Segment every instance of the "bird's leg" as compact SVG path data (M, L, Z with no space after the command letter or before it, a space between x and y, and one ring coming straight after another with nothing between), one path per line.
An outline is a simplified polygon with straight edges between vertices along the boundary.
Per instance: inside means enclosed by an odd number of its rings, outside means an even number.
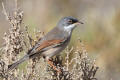
M48 60L47 60L49 65L53 67L53 69L57 71L57 73L61 73L61 71L62 70L58 69L57 68L49 58Z

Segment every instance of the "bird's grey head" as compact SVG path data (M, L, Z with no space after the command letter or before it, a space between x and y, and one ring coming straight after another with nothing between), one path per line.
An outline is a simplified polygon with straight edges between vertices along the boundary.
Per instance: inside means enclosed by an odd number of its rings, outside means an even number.
M59 29L64 29L62 30L69 32L70 34L72 30L79 24L84 24L77 19L73 17L69 16L70 17L65 17L60 20L57 25L57 27L61 28Z

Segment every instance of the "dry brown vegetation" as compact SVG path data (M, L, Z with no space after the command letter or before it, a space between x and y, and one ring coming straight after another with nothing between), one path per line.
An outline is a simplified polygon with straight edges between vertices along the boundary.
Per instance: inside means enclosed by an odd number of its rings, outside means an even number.
M63 53L66 55L62 56L57 56L53 58L53 62L56 67L62 70L62 72L61 74L57 74L57 72L45 62L43 58L37 58L27 61L27 62L25 65L24 63L19 66L21 67L18 67L15 69L9 72L7 72L8 65L20 59L21 56L25 53L39 40L41 39L44 34L42 32L36 31L35 32L36 40L33 39L28 31L28 27L26 26L25 25L23 21L23 11L17 8L17 1L16 3L16 7L14 13L13 11L13 15L9 15L3 3L2 2L3 9L3 13L4 13L7 20L10 24L10 27L9 32L4 34L4 45L1 49L0 60L0 79L5 80L97 80L95 77L96 72L98 68L95 64L94 61L90 60L87 56L87 53L84 47L84 44L79 40L78 39L78 44L82 47L75 47L69 48L67 47ZM71 55L74 54L71 58L70 54Z

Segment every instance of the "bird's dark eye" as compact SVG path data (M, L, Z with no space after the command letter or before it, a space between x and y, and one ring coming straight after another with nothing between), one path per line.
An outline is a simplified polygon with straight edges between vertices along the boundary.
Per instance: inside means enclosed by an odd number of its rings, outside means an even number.
M69 23L72 23L72 20L68 20Z

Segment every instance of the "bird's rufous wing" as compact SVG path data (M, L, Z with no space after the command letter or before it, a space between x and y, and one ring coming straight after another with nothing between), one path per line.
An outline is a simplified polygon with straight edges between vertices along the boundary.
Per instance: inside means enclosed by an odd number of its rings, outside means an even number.
M30 54L28 51L29 56L34 54L37 53L41 52L46 50L57 46L62 44L62 42L63 44L65 40L63 39L64 40L53 39L55 40L50 40L44 41L31 51L30 50Z
M49 41L44 41L44 42L40 44L40 46L35 49L38 51L40 51L51 46L55 46L59 45L65 41L63 40L47 40Z

